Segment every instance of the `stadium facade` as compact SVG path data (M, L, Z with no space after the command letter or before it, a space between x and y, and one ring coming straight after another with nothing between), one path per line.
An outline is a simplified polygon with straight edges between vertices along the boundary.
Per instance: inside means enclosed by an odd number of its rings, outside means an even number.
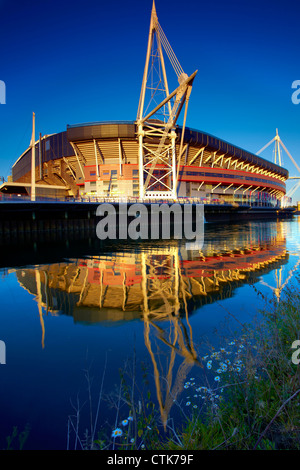
M139 154L138 127L136 122L111 122L74 125L67 126L66 131L51 135L41 137L35 144L36 195L41 197L88 198L139 198ZM178 197L209 201L216 200L220 202L259 202L265 205L275 205L286 193L285 181L288 177L288 171L282 167L208 134L195 130L185 128L182 153L180 160L178 182ZM29 147L12 166L12 181L3 185L2 192L16 193L30 196L32 147ZM163 165L157 165L153 174L159 179L161 173L163 178L152 187L153 195L162 198L163 184L165 178ZM177 125L176 132L176 153L178 156L182 128ZM158 139L150 138L145 142L147 146L156 148Z

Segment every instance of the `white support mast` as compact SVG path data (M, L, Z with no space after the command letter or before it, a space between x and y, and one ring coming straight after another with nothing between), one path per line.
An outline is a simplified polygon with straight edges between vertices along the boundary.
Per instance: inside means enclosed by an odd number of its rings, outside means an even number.
M278 129L276 129L275 144L275 155L274 160L276 165L277 164L277 159L278 161L279 166L282 166L281 157L280 140L280 138L278 134Z
M300 166L299 166L291 155L282 141L278 133L278 129L276 129L276 134L274 138L256 153L257 156L261 153L275 141L275 157L274 159L276 164L282 166L281 153L281 146L300 173ZM277 155L278 157L278 163L277 160Z
M35 179L36 179L35 172L35 114L33 111L32 135L31 142L31 201L35 201L36 200L36 196Z
M148 198L152 199L161 198L177 199L177 184L180 162L176 152L176 143L177 135L175 131L176 122L183 107L185 104L184 120L182 130L179 155L181 156L188 103L194 79L197 71L189 77L183 70L172 49L158 21L155 5L153 1L145 66L137 116L137 122L139 145L139 193L140 199ZM163 47L177 76L179 86L170 94L169 89L163 53ZM151 96L146 104L146 92Z
M299 172L299 175L300 175L300 167L287 149L283 142L282 141L278 133L278 129L276 129L276 134L274 138L262 148L257 152L257 156L261 153L274 142L275 142L274 158L274 162L282 167L281 150L282 152L281 147L285 152L296 168ZM295 186L289 190L286 194L286 197L291 197L298 188L300 186L300 182L297 182ZM289 180L294 179L300 179L300 176L294 176L293 177L289 177Z

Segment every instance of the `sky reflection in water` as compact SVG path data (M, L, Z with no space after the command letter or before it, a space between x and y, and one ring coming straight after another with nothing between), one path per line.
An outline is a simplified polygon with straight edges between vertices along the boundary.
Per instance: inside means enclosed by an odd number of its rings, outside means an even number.
M274 295L280 298L282 286L292 285L299 261L298 235L299 231L298 218L293 221L271 222L254 222L237 225L207 225L203 251L186 251L184 243L177 242L112 245L99 245L97 240L56 243L57 255L41 242L22 251L22 266L18 266L18 250L11 256L9 265L3 269L0 287L1 298L0 337L6 344L7 364L0 367L1 380L0 405L2 423L0 441L3 448L5 439L15 425L22 429L29 422L31 430L26 448L41 449L66 449L68 416L74 412L71 402L75 403L78 396L82 405L87 399L87 386L83 371L89 369L96 401L106 360L105 393L109 394L119 383L119 370L127 359L131 361L135 353L137 364L143 361L148 367L151 392L158 404L162 421L176 413L175 399L179 401L184 398L185 385L191 376L199 383L203 372L202 363L203 341L222 346L222 337L240 329L240 323L252 321L257 314L257 309L265 305L262 297L257 295L253 286L269 298ZM115 413L103 402L99 427L113 429ZM138 366L136 380L142 381L142 373ZM83 411L82 420L83 430L88 418Z

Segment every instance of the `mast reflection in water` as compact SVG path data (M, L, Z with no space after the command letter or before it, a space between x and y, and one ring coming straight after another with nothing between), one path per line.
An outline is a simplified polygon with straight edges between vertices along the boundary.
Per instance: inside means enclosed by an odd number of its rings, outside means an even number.
M202 306L231 297L238 287L257 282L260 276L278 268L288 260L283 222L273 223L254 223L217 230L207 227L203 251L186 251L183 243L172 241L167 246L160 243L144 244L124 247L118 246L114 252L69 259L67 261L17 270L16 275L21 286L33 295L37 303L41 327L41 338L42 348L47 348L47 330L45 324L45 316L72 316L75 324L121 325L136 320L143 323L144 342L152 367L155 388L162 421L165 426L173 404L179 398L188 375L193 367L203 368L195 343L200 341L201 332L192 332L191 319ZM116 347L114 329L109 332L112 348ZM99 354L105 354L99 344ZM139 356L140 361L148 359ZM133 346L129 344L128 351Z

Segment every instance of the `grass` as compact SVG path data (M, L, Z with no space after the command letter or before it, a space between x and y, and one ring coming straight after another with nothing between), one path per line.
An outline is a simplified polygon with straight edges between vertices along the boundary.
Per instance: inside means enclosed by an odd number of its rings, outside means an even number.
M300 292L297 287L286 291L280 301L272 300L266 308L261 312L262 320L258 325L254 326L247 325L247 334L243 336L243 348L239 350L239 367L232 367L226 371L226 382L223 387L224 397L218 403L217 407L210 407L204 412L193 415L180 433L181 445L174 443L173 439L167 440L163 445L163 449L235 449L239 450L262 449L266 450L293 449L300 450L300 374L299 366L292 362L292 344L295 340L300 339Z
M30 429L29 425L26 425L23 431L19 431L17 426L14 426L12 432L9 436L6 437L6 447L2 450L23 450L24 446L29 434L30 430Z

